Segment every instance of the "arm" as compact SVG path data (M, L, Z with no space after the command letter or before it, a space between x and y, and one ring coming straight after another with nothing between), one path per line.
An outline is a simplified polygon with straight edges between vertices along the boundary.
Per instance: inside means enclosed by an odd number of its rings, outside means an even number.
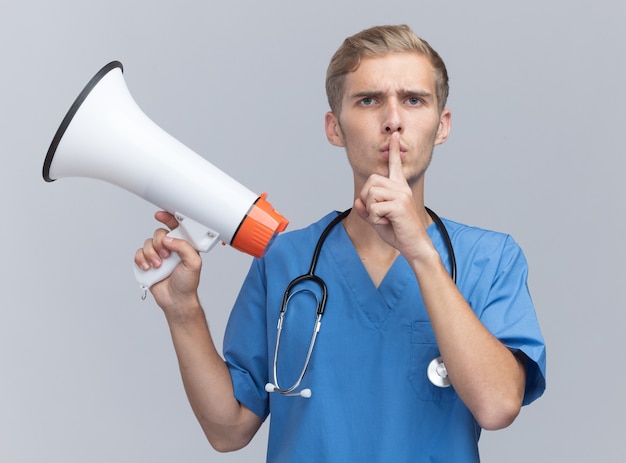
M432 255L430 260L415 260L411 264L416 274L427 310L450 380L459 396L468 407L483 428L493 430L505 427L512 423L520 411L524 395L525 383L525 369L522 356L517 357L487 330L471 309L450 278L438 255Z
M382 240L402 253L415 273L434 332L451 382L459 396L471 411L478 422L484 429L498 429L510 425L520 411L525 387L525 368L522 358L518 358L505 346L489 332L476 316L454 284L427 234L425 213L421 205L416 208L417 201L403 174L399 150L399 138L395 136L391 138L389 158L389 178L376 175L369 177L355 203L355 209L378 233Z
M201 265L201 258L193 247L183 240L169 238L165 229L158 229L152 239L146 240L143 248L138 250L134 261L141 269L157 268L173 251L179 254L181 261L170 277L152 286L151 291L157 303L163 310L170 330L179 365L184 386L191 406L211 445L218 451L229 451L244 447L252 438L263 422L260 418L236 400L228 368L215 347L197 294ZM177 224L175 217L160 211L156 216L159 221L172 228Z

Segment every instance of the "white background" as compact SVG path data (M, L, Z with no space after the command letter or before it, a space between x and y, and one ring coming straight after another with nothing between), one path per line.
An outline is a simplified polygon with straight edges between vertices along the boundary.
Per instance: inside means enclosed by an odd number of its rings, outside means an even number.
M343 151L328 145L323 132L325 70L330 57L345 37L375 24L407 23L439 51L450 69L453 128L450 140L437 150L427 181L427 204L447 218L508 232L522 245L531 266L530 285L548 347L548 391L504 431L483 433L481 449L484 462L619 462L623 457L626 376L624 364L625 188L623 183L626 67L624 63L626 6L618 0L501 2L495 0L428 2L387 0L226 2L109 0L105 2L3 0L0 9L0 86L2 253L0 320L0 461L8 463L61 462L264 462L267 427L243 451L221 456L209 447L187 404L164 318L151 299L141 302L131 269L133 252L154 229L153 206L122 189L91 179L64 179L45 184L40 171L50 142L68 107L89 79L107 62L119 59L125 66L125 80L136 101L156 123L255 192L269 192L269 201L298 229L333 209L347 208L351 201L351 176ZM251 258L221 245L205 257L202 297L215 338L220 345L225 321Z

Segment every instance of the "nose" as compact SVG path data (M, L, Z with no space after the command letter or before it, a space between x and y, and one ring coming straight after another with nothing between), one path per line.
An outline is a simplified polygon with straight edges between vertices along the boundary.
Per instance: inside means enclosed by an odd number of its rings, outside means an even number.
M383 131L388 134L393 133L397 131L401 133L403 129L398 107L394 104L390 103L385 114L385 120L383 124Z
M400 124L394 124L390 123L385 126L385 132L389 134L396 132L394 131L402 132L402 128Z

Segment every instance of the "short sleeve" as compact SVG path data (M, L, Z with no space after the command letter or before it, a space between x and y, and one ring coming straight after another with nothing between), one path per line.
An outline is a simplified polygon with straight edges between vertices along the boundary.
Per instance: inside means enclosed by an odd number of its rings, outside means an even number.
M483 309L480 314L481 321L501 342L514 352L522 352L526 358L526 384L523 404L527 405L541 396L546 388L546 352L545 345L527 283L528 275L528 265L521 249L511 237L507 236L502 248L501 256L496 269L491 287L487 294L487 299Z
M265 279L261 260L255 259L250 268L230 315L225 332L223 347L224 356L231 375L236 399L264 420L269 415L269 405L265 385L268 380L267 372L268 356L266 309L266 290Z

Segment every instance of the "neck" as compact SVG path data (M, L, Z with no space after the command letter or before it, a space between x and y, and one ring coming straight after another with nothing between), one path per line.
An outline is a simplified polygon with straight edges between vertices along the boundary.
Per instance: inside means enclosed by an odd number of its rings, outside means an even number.
M380 251L387 249L396 250L382 240L374 228L359 216L353 208L348 215L343 221L344 228L357 250L362 249L377 249ZM419 205L419 213L420 219L425 229L431 225L433 221L423 205Z
M353 209L343 222L344 227L374 285L378 288L396 259L399 255L399 251L382 240L374 228L364 220L363 221ZM422 206L425 217L421 220L430 221L430 217Z

